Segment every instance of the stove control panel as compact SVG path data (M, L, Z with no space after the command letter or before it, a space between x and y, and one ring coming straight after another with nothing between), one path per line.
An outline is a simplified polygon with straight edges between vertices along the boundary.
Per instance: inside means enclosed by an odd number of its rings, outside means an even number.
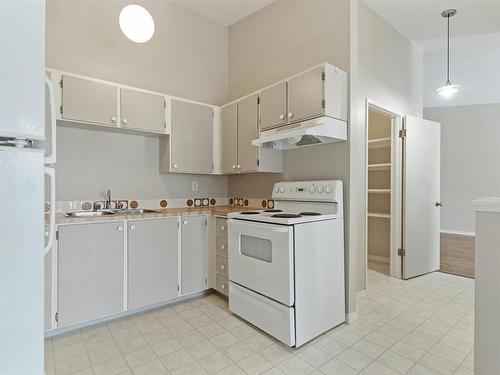
M325 201L340 202L342 199L342 181L338 180L328 180L326 181L314 181L292 182L280 182L275 184L274 187L272 197L275 200L289 200L312 201Z

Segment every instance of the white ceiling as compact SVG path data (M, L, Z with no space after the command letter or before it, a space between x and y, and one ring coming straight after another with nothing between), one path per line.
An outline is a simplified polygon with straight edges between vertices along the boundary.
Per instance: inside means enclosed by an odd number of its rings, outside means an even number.
M229 26L238 21L268 5L275 0L175 0L178 4L212 20L224 26Z
M424 50L424 106L428 107L475 104L500 102L500 92L497 88L500 84L500 0L364 0L371 8L402 34ZM440 16L441 11L450 8L458 9L457 15L450 19L452 41L451 46L451 81L462 85L462 89L452 99L444 99L435 94L435 89L444 84L446 76L446 21Z

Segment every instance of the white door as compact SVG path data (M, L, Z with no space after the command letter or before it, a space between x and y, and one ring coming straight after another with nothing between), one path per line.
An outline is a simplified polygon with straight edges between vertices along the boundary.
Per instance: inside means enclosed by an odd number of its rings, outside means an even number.
M403 278L407 279L427 273L438 270L440 265L440 144L440 124L420 118L405 116L404 125L407 134L403 139L403 200L402 204L403 214L403 229L402 236L405 253L403 264Z
M240 220L229 219L228 226L229 279L234 282L288 306L294 306L294 279L293 256L293 226L277 225Z

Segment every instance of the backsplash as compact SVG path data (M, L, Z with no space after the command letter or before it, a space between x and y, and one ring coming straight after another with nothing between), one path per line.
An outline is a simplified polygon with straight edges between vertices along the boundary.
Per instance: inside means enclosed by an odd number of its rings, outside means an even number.
M274 200L255 198L233 197L229 198L225 197L191 197L187 198L177 198L169 199L165 198L151 199L120 199L111 201L111 209L143 208L154 209L171 208L194 207L225 206L265 208L274 208ZM91 200L78 200L74 201L56 201L56 211L59 213L64 212L86 210L86 211L102 209L105 208L105 200L99 200L95 201Z

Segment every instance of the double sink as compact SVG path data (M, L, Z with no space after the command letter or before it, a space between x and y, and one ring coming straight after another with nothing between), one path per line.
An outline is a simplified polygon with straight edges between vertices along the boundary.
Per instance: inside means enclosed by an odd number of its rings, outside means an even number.
M64 213L65 217L85 218L94 217L108 216L115 215L133 215L138 214L157 213L161 211L149 209L102 209L104 210L88 211L80 211Z

